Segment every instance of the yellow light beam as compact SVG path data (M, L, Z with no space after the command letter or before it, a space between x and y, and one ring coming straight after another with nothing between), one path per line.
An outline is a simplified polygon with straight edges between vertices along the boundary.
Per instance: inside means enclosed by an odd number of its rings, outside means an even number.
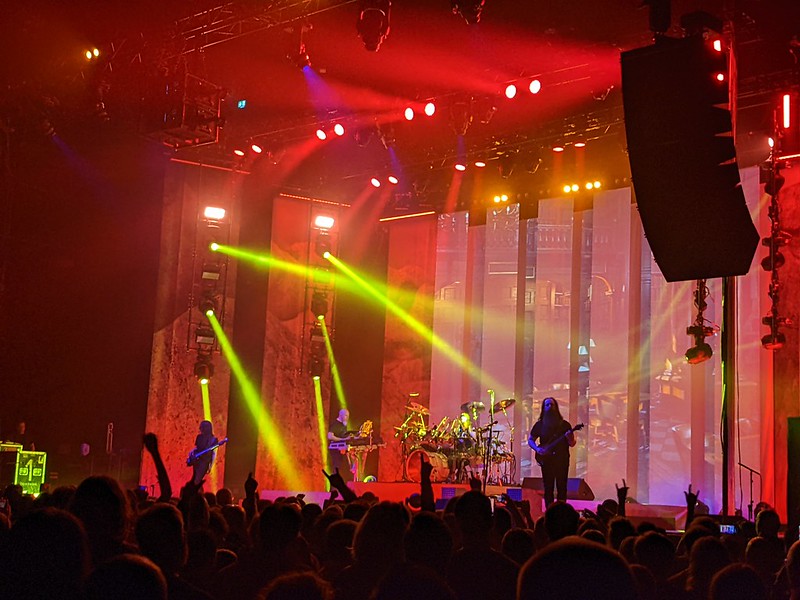
M223 353L242 392L247 408L257 424L260 439L266 447L275 463L279 472L291 489L296 490L304 489L303 483L298 476L299 471L293 463L278 428L271 416L262 404L260 394L249 380L243 366L215 315L211 314L208 319L215 333Z
M467 357L464 356L426 326L399 306L339 259L328 252L324 256L336 267L356 283L373 298L384 305L388 311L400 319L410 328L426 341L430 343L448 359L467 372L472 379L493 388L501 386L491 375L485 373Z
M327 472L331 472L331 468L327 460L328 453L327 450L328 445L327 434L327 426L325 420L320 380L318 377L312 377L313 382L315 397L317 416L317 420L320 439L321 462Z
M334 387L339 404L339 409L347 409L347 404L345 395L338 368L333 350L329 333L325 319L323 317L319 319L323 334L325 345L327 351Z

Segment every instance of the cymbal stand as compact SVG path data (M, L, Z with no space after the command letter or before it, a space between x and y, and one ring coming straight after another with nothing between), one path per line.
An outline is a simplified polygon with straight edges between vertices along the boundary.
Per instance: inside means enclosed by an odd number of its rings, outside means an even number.
M500 408L505 417L510 434L509 437L509 448L511 449L512 463L509 476L508 484L512 485L516 483L516 458L513 453L514 445L514 439L515 429L512 421L505 408Z
M486 492L489 468L492 451L492 438L494 423L494 410L495 394L494 390L490 389L488 391L490 398L490 416L488 430L488 437L485 449L483 471L483 492L485 495Z

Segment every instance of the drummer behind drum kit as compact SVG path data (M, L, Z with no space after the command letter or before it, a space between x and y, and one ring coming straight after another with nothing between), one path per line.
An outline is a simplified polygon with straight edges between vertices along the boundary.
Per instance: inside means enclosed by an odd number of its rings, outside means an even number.
M504 485L511 484L515 474L516 461L511 450L513 442L513 427L493 421L484 426L480 425L481 413L485 412L486 405L479 401L462 404L460 415L454 418L445 416L432 428L426 422L430 414L429 409L414 401L410 401L406 407L406 418L400 426L395 427L395 437L400 441L403 458L403 481L420 482L421 456L426 458L433 468L430 479L434 482L447 483L468 482L471 477L484 477L484 465L489 461L486 476L489 483ZM508 398L494 403L494 417L499 412L503 413L515 403L515 398ZM511 431L508 443L504 438L508 431Z

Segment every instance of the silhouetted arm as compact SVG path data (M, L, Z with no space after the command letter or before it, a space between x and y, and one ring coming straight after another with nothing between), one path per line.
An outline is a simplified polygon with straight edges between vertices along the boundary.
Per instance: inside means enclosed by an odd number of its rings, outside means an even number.
M328 480L332 489L336 489L339 493L344 501L347 503L351 502L357 499L355 492L348 487L339 473L338 467L336 468L335 473L329 475L324 469L322 471Z
M622 480L623 485L624 486L620 487L615 483L617 493L618 505L617 514L620 516L625 516L626 512L626 508L625 507L627 499L629 488L626 484L624 477Z
M172 487L164 464L159 452L156 435L153 433L146 433L143 437L143 443L145 448L150 454L153 460L156 469L159 486L160 494L157 500L159 502L169 502L172 496Z
M436 509L433 489L431 480L431 476L433 468L430 462L425 460L425 454L421 452L420 455L421 465L420 469L421 479L421 509L424 511L435 512Z

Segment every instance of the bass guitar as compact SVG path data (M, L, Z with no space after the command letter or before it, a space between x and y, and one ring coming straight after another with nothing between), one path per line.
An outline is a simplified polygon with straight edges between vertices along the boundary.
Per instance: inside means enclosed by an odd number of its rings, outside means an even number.
M535 459L538 465L542 466L545 461L552 455L555 448L571 434L582 429L585 425L583 423L579 423L543 447L540 448L541 452L535 452ZM529 438L529 446L532 442Z
M228 442L229 438L225 437L224 439L209 447L200 451L198 451L195 449L191 451L188 458L186 462L187 466L191 466L198 463L202 457L222 446Z

